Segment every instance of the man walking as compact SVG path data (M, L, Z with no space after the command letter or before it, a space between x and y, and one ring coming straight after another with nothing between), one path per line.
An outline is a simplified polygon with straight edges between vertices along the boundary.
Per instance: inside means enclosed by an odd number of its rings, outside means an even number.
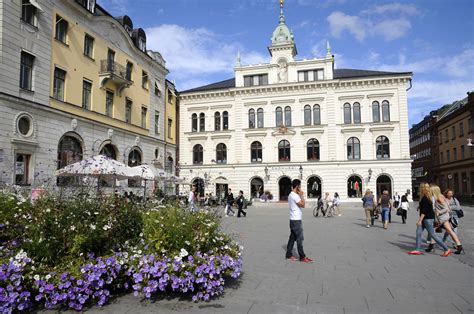
M288 197L288 201L290 213L290 234L287 246L286 259L296 261L297 259L292 253L295 240L297 243L297 248L299 256L300 262L311 263L314 261L307 257L304 252L303 245L304 235L303 237L302 216L302 211L301 209L305 207L304 193L301 189L301 181L295 178L292 182L292 191Z
M229 188L227 193L226 204L226 217L230 215L230 212L232 212L232 216L236 215L235 214L234 209L233 211L232 207L234 203L234 197L232 192L230 188Z

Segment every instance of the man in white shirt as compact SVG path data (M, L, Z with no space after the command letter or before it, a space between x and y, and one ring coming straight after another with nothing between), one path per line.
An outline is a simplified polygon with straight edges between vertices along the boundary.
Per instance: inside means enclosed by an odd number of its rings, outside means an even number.
M288 197L288 201L290 213L290 234L287 246L286 259L296 261L297 259L292 253L295 240L297 243L297 248L300 262L311 263L314 261L307 257L304 252L303 245L304 235L303 237L302 216L302 211L301 209L305 207L304 193L301 189L301 181L295 178L292 182L292 191Z

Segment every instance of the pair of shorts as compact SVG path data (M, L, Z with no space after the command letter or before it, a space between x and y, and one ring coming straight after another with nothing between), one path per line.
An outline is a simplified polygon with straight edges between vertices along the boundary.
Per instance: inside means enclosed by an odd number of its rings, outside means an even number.
M382 208L381 214L382 218L383 223L384 222L389 220L389 215L390 209L388 208Z

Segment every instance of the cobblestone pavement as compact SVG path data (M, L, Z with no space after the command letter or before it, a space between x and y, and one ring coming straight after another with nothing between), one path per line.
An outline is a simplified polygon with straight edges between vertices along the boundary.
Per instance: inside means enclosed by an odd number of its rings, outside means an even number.
M440 249L422 256L409 256L406 252L414 247L416 211L410 210L407 224L402 224L399 217L394 215L393 221L388 230L384 230L379 221L373 228L366 228L364 214L359 204L343 205L343 217L327 218L313 218L309 209L305 210L303 219L306 254L315 260L314 264L286 261L283 256L289 233L287 204L259 204L249 207L248 218L225 218L224 226L227 231L234 233L244 246L244 272L240 281L232 283L227 289L224 296L205 303L196 303L177 297L168 297L150 302L136 298L131 294L120 297L101 309L93 307L90 312L113 313L326 313L474 313L474 278L473 265L474 237L473 218L474 208L464 207L466 215L462 220L461 239L466 247L467 254L460 256L440 257Z

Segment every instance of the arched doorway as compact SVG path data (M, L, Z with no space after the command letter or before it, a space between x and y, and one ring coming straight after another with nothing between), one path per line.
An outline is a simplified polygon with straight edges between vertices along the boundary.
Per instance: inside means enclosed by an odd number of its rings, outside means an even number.
M285 177L280 178L279 183L279 199L280 201L284 201L288 200L288 196L290 193L292 189L291 188L291 180L290 178L285 176Z
M307 183L307 192L308 198L319 198L322 194L322 188L321 179L317 176L312 176L308 178Z
M106 143L101 149L99 154L102 155L106 156L112 159L117 160L117 151L114 145L110 143Z
M264 184L263 180L259 177L255 177L251 180L250 184L251 190L251 198L260 198L260 197L264 192Z
M353 175L348 178L347 183L347 194L349 198L360 197L362 197L362 190L363 190L361 177L357 175Z
M61 138L58 144L58 170L68 165L76 162L82 160L83 154L83 144L82 140L79 135L68 133ZM59 186L76 185L80 183L79 177L57 177L57 185Z
M204 180L201 178L196 178L192 181L192 185L196 187L197 194L202 197L204 196L204 191L205 187Z
M140 166L142 163L142 154L138 147L134 147L130 152L128 156L128 166L131 167ZM131 187L140 187L141 185L141 180L139 179L129 179L128 182L128 186Z
M392 182L390 177L386 175L381 175L377 177L376 184L376 189L377 197L379 198L382 194L383 191L386 190L388 191L389 195L392 195Z

